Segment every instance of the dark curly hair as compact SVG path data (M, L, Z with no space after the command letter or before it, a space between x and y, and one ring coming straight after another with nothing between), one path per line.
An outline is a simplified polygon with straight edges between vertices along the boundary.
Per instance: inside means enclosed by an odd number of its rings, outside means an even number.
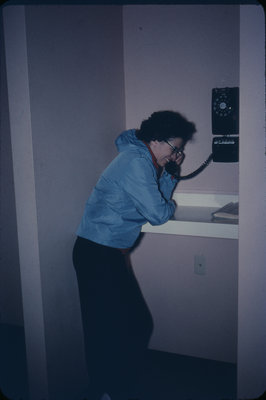
M191 139L196 131L195 123L190 122L183 116L180 113L172 111L158 111L153 113L152 113L150 117L142 122L139 130L136 130L136 135L138 139L143 140L147 142L154 140L163 141L178 137L182 138L185 144Z

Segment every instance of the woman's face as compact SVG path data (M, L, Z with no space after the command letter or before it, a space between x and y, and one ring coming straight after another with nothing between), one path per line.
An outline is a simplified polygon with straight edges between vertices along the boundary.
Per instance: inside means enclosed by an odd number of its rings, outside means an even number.
M170 161L174 161L178 164L182 162L184 155L182 154L183 146L183 139L178 137L176 138L172 138L167 141L163 141L161 142L156 140L149 143L151 149L154 155L159 166L163 167ZM178 150L180 150L181 154L178 153Z

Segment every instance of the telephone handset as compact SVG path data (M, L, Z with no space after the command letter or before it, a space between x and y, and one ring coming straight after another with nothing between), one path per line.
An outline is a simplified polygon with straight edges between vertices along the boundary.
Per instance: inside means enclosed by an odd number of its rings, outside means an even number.
M165 170L170 174L174 176L179 177L180 173L180 166L177 165L176 162L172 161L169 161L165 166Z

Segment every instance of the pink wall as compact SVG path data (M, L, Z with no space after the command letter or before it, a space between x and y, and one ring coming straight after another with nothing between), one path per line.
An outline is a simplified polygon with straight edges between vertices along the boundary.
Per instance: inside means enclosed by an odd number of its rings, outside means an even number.
M0 58L1 70L0 74L1 80L1 100L0 104L1 110L1 123L0 166L0 219L1 223L0 234L0 317L0 323L13 324L23 326L21 283L19 265L19 257L17 237L17 226L15 204L14 182L13 175L12 156L9 119L8 97L6 79L6 72L4 46L4 41L1 39L1 54ZM1 22L1 38L3 34L3 25ZM14 301L9 301L11 297Z
M238 398L256 398L266 391L266 257L266 176L265 139L265 18L264 11L261 7L241 6L240 18L240 83L242 90L242 95L240 99L241 114L240 123L241 136L240 147L240 178L239 186L240 206L239 239L238 328Z
M238 244L236 240L230 240L160 234L145 234L144 239L131 257L135 272L139 279L144 295L153 315L155 328L151 341L150 347L158 350L228 362L236 362L237 320L237 250ZM206 275L201 276L194 273L194 254L203 254L206 262Z

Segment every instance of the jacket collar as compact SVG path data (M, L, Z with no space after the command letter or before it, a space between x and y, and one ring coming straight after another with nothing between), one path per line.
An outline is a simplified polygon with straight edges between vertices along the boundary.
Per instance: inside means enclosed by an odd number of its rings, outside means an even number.
M147 147L151 155L152 159L154 165L158 172L160 170L160 166L158 164L154 154L151 149L148 143L144 141L143 142Z

